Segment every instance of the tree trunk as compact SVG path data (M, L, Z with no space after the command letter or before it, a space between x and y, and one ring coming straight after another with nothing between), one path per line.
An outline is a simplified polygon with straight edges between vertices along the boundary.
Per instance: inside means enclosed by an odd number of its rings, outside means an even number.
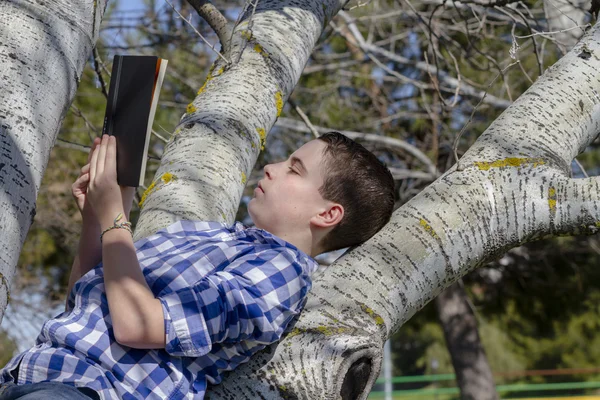
M2 248L0 255L0 318L9 298L9 283L12 278L24 240L35 215L35 203L41 180L63 119L74 97L82 72L98 36L100 24L107 0L83 0L74 2L65 0L1 0L0 5L0 133L0 209L0 241Z
M469 304L467 294L462 286L458 282L451 285L436 298L436 305L438 314L444 333L445 338L455 372L462 400L497 400L498 396L495 387L493 376L483 347L481 343L478 331L476 317Z

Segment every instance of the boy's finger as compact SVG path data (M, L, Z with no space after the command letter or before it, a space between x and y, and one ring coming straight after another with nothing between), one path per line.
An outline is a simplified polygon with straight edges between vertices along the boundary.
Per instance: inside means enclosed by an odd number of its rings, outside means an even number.
M90 162L90 172L89 170L90 178L90 182L94 182L96 174L96 167L98 156L98 155L100 148L96 147L92 153L92 156Z
M84 165L81 169L81 171L80 175L82 175L88 173L90 169L90 165L88 161L88 164ZM91 152L89 158L91 159Z
M105 165L104 167L106 172L111 174L112 176L116 176L116 138L113 136L109 136L108 144L106 150L106 154Z
M89 164L91 160L92 154L98 143L99 145L100 141L100 138L96 138L98 137L94 138L91 148L88 155L87 164Z
M106 153L108 145L108 140L109 136L107 135L103 135L102 140L100 145L96 168L96 174L99 175L104 173L106 160Z
M86 173L82 175L75 181L74 186L79 187L85 184L87 184L88 181L89 183L90 178L90 174L88 173Z

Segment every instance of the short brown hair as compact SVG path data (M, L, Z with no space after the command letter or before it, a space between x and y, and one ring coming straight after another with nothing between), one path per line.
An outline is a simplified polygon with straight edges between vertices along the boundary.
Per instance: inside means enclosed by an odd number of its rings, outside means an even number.
M395 198L395 190L393 177L387 167L372 153L360 144L338 132L333 131L324 134L317 139L326 143L323 153L322 169L324 180L323 184L318 190L324 199L343 205L344 215L340 223L321 240L320 247L323 252L331 251L360 244L366 241L381 229L390 219L394 208Z

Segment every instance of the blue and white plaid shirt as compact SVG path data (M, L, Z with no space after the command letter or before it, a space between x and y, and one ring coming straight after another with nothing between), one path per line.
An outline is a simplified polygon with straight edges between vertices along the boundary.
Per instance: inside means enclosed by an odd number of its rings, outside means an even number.
M11 372L19 365L18 384L53 381L95 389L103 399L203 399L208 383L215 384L221 381L223 372L232 370L266 345L278 340L293 317L299 313L311 284L310 275L319 267L316 261L289 243L261 229L244 227L239 221L230 226L215 222L179 221L151 236L136 242L137 255L146 280L153 293L161 301L165 319L166 349L144 350L122 346L115 341L104 285L103 270L100 264L79 279L69 295L68 310L45 323L34 347L13 358L0 372L1 382L14 381Z

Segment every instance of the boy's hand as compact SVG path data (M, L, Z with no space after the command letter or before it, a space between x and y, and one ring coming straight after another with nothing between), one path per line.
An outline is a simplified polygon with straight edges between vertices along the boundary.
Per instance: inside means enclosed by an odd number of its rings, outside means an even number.
M82 167L79 177L76 180L72 185L72 195L76 202L78 208L85 220L87 216L93 216L93 211L86 200L86 196L89 182L89 177L90 163L92 156L94 150L100 142L100 138L95 138L92 144L87 160L87 164Z
M113 221L118 214L124 212L123 201L120 187L117 182L116 163L116 140L113 136L103 135L101 143L95 148L90 161L89 181L87 193L87 198L93 209L103 230L113 225Z

